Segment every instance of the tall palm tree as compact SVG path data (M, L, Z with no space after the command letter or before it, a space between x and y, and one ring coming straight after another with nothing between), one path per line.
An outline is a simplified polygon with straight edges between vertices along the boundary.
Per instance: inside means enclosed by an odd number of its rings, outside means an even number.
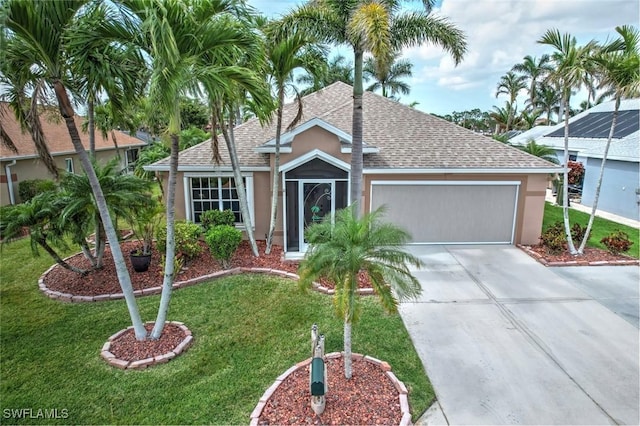
M560 92L551 85L542 83L536 89L535 103L529 103L527 107L544 111L547 118L547 125L553 124L551 117L553 113L558 113L558 108L561 100L560 97Z
M400 79L411 77L413 64L408 59L399 59L399 53L394 53L385 61L379 61L372 57L367 58L364 64L363 73L363 77L368 81L373 78L374 82L365 89L368 91L375 91L381 89L382 96L394 98L399 94L407 95L411 92L409 85Z
M640 40L640 33L637 28L627 25L616 27L616 31L621 37L602 47L601 51L593 58L595 69L604 86L614 90L614 108L611 126L606 145L604 150L594 196L593 205L585 234L578 249L578 253L583 253L590 232L592 227L598 203L605 168L605 164L612 139L615 131L621 99L637 97L640 93L640 54L639 50Z
M350 199L352 203L359 203L362 196L362 180L363 158L362 144L363 130L363 72L364 54L369 51L376 59L383 61L389 56L390 52L399 51L404 47L413 46L426 42L437 44L442 47L452 55L456 64L460 62L466 49L465 35L445 18L435 17L430 14L435 1L431 0L423 0L424 11L402 12L400 8L403 2L399 0L389 0L382 2L363 0L312 0L296 9L284 18L285 25L300 26L308 29L324 42L350 46L354 53L354 74L353 97L351 173Z
M298 123L302 116L302 103L300 97L295 88L290 82L294 71L300 69L304 70L310 75L319 75L324 65L324 51L309 35L299 30L291 34L283 32L276 32L273 27L280 28L280 22L274 22L270 32L268 28L266 34L267 62L268 72L276 92L277 102L275 148L272 184L272 193L270 223L266 244L265 254L270 254L276 225L280 172L280 148L285 95L288 88L292 89L298 96L298 109L297 114L293 121L288 125L288 129L292 128Z
M340 54L336 54L328 60L326 66L319 75L313 75L306 73L299 75L295 83L308 85L310 86L300 91L300 95L304 96L317 91L334 83L340 81L353 86L353 63Z
M86 0L66 0L35 2L24 0L9 0L3 4L6 12L4 22L10 37L20 41L28 68L37 72L38 81L45 80L55 94L61 114L65 122L75 151L89 180L102 219L112 252L119 282L124 295L134 329L136 338L144 340L146 332L140 317L127 267L118 242L118 235L111 219L106 201L87 153L81 141L74 119L75 112L67 88L71 71L70 63L74 59L67 55L65 40L74 36L70 31L77 16L91 4Z
M564 117L564 166L562 192L564 225L569 251L573 255L578 254L571 235L568 208L568 173L569 151L568 147L569 131L569 101L572 90L581 86L584 75L588 67L589 55L597 45L594 40L583 46L578 46L576 38L567 33L562 34L556 29L549 29L537 42L557 49L550 55L555 69L548 76L548 80L560 88L562 108L565 112Z
M515 109L517 96L521 90L526 89L526 77L517 75L512 70L503 75L497 85L496 92L496 99L500 94L505 94L509 97L510 113L507 120L506 127L506 131L511 130L513 121L515 116Z
M543 79L552 69L549 55L545 54L538 59L529 55L525 56L522 63L517 64L512 67L511 71L521 73L529 82L529 104L534 107L536 103L536 98L538 85L541 79Z
M395 225L382 222L383 208L366 214L359 219L356 215L357 204L336 212L335 219L327 215L321 222L312 224L306 232L310 247L299 267L300 285L306 289L317 279L323 277L332 281L335 285L334 305L338 316L344 321L344 366L346 379L351 379L351 326L358 318L359 306L357 293L359 276L362 272L367 275L380 302L387 311L392 313L397 311L398 300L417 297L422 290L418 281L409 271L408 265L418 267L423 264L419 259L401 249L410 239L409 234Z

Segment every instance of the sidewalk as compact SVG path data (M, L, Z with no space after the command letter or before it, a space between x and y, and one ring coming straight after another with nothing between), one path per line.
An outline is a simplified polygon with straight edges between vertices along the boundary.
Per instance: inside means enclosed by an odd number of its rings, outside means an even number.
M640 230L640 221L634 220L599 210L596 211L596 216L615 222L635 228ZM592 208L575 202L570 202L570 208L589 214L591 214ZM552 193L551 189L547 189L545 200L554 204L555 206L556 197Z

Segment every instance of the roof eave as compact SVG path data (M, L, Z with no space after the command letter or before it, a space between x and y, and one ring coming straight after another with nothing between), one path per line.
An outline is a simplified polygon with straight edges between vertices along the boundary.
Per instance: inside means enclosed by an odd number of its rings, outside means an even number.
M367 168L363 169L363 174L541 174L558 173L563 171L562 167L558 166L556 167L502 168Z

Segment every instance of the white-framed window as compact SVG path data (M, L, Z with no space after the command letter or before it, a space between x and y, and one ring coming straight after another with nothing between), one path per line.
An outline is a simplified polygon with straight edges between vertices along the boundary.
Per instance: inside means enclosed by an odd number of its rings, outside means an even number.
M234 213L236 225L243 225L242 215L240 209L240 203L234 178L231 176L193 176L188 178L190 191L191 205L191 211L189 215L194 223L200 223L200 217L205 211L214 209L221 210L225 210L229 209ZM253 215L253 178L248 176L244 176L243 181L251 214Z
M126 151L125 160L126 164L125 165L126 170L131 173L134 171L136 162L138 160L139 150L138 148L131 148L133 149L129 149Z
M66 172L71 173L75 173L74 171L74 167L73 158L65 158L65 168Z

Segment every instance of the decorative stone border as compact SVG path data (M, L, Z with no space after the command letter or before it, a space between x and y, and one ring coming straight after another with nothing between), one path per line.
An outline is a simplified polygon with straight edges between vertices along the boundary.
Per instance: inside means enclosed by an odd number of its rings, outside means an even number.
M295 280L299 280L299 276L293 273L275 269L238 267L232 269L219 271L209 274L187 280L174 282L172 288L177 289L194 285L217 278L244 273L259 273L278 276ZM44 282L46 275L59 265L54 264L41 275L38 281L38 285L40 290L51 299L56 299L65 302L98 302L102 301L124 299L123 293L107 294L95 296L83 296L60 292L49 289ZM150 295L160 294L162 290L162 285L134 291L134 296L138 297ZM323 286L314 282L311 289L329 295L335 294L335 290ZM372 288L357 289L357 293L361 295L373 295L374 292Z
M355 362L363 360L378 366L391 381L396 389L399 393L399 399L402 416L400 426L407 426L411 425L411 414L409 409L408 396L408 391L403 382L399 380L391 370L390 366L387 362L368 356L357 353L352 353L352 358ZM311 362L313 358L309 358L296 364L277 377L275 381L263 394L250 416L250 426L258 426L258 421L261 414L268 401L279 386L289 375L301 368L306 368ZM343 352L333 352L325 355L325 359L335 359L343 356Z
M521 249L526 253L545 266L551 267L556 266L604 266L627 265L640 265L640 260L629 258L629 260L601 261L588 261L580 260L561 262L550 262L545 259L538 253L531 249L531 247L525 245L517 244L517 247Z
M193 340L192 332L181 322L169 321L165 324L170 324L177 325L186 335L185 339L180 343L170 352L157 356L136 361L128 361L116 358L110 351L111 342L118 338L127 331L133 328L132 326L122 330L109 337L107 342L103 346L101 352L101 357L106 360L109 365L122 369L144 369L151 366L168 362L186 350L190 345Z

